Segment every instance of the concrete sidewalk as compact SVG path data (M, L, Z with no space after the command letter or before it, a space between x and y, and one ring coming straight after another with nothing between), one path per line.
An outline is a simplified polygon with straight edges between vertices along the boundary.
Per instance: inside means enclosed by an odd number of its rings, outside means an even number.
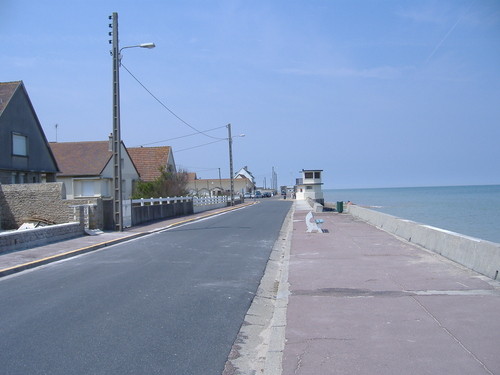
M500 310L500 283L464 268L435 254L405 242L364 222L358 221L348 214L318 213L314 215L324 220L323 228L327 233L306 233L305 216L310 209L296 201L288 273L289 291L285 334L286 340L282 363L284 375L369 374L500 374L500 320L497 315Z
M19 250L0 254L0 277L12 274L77 255L92 251L159 231L168 229L186 223L198 220L225 212L251 205L257 203L254 201L232 207L228 207L206 211L201 213L183 216L155 222L130 228L126 228L123 232L107 232L94 236L87 235L68 240L61 241L24 250Z

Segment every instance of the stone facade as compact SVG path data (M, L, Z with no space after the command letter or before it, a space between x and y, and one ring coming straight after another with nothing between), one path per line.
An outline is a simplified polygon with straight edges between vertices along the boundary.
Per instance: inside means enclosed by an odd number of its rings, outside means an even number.
M17 229L24 222L28 219L41 219L56 224L68 223L72 211L65 202L66 195L63 183L52 183L24 184L4 185L0 185L0 229Z
M76 206L84 206L84 223L87 228L92 229L114 230L113 217L113 203L111 199L95 198L83 198L81 199L69 199L64 201L69 207Z

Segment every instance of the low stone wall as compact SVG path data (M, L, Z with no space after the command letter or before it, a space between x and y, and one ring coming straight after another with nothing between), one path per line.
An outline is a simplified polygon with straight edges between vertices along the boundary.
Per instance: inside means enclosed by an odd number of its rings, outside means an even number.
M471 237L407 220L402 219L389 215L355 205L347 205L346 210L349 214L408 241L424 248L430 250L473 270L493 279L497 279L500 268L500 244L495 243Z
M0 233L0 253L15 250L19 250L44 245L51 243L78 237L84 235L84 229L80 224L75 222L48 226L25 230L19 230Z
M22 184L0 185L0 204L1 216L0 228L5 229L16 229L25 222L28 218L37 218L46 220L58 224L69 222L70 209L65 205L63 201L66 195L63 183L59 182L54 183Z
M94 198L84 198L68 199L63 201L66 205L70 207L84 205L87 207L88 212L88 216L85 217L86 223L89 229L114 230L113 215L113 203L112 199L105 199L98 197Z

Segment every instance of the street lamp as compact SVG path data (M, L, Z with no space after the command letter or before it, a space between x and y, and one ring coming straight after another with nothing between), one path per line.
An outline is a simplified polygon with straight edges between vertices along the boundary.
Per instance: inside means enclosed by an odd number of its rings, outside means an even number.
M121 50L128 48L133 48L137 47L150 49L155 47L155 43L145 43L137 45L123 47L119 50L118 27L118 15L115 11L109 18L113 22L109 25L112 30L109 35L113 37L109 42L113 44L111 54L113 58L113 125L112 140L113 162L113 198L114 216L115 230L119 231L123 231L123 217L122 194L122 183L121 142L120 119L120 100L119 77L119 72L121 57Z
M231 206L234 206L234 177L233 166L232 145L232 138L233 138L231 134L231 124L227 124L228 132L229 152L230 172L230 192ZM239 134L241 135L235 137L243 137L246 135L244 134Z

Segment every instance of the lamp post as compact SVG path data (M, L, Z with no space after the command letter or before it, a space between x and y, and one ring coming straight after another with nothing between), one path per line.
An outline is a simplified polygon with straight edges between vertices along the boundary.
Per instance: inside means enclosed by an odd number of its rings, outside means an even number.
M113 58L113 123L112 142L113 164L113 198L114 216L115 230L119 231L123 231L122 180L121 145L120 114L120 100L119 77L119 72L121 57L120 53L124 49L137 47L150 49L155 47L154 43L147 43L119 48L118 29L118 15L115 11L109 18L112 22L109 26L112 30L109 35L113 37L110 41L112 48L111 54Z
M228 130L229 153L230 171L230 192L231 206L234 206L234 177L233 166L232 145L232 138L233 138L231 134L231 125L230 122L227 126ZM244 137L245 135L246 134L241 134L237 137Z

